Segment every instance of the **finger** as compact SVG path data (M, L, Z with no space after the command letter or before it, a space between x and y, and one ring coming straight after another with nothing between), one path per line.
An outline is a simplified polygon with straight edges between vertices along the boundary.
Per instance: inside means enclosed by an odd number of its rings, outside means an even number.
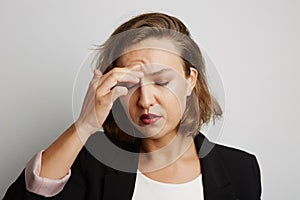
M102 72L98 69L94 69L94 73L93 71L94 74L93 79L97 79L98 77L98 79L102 76Z
M140 78L137 77L131 74L117 73L113 73L115 74L108 77L104 80L102 84L99 84L97 88L97 92L100 92L98 93L104 95L109 92L110 92L111 89L119 85L118 84L118 83L122 83L124 82L136 84L140 81Z
M126 95L127 95L128 91L129 90L125 87L118 86L114 87L111 91L111 101L113 102L118 98L121 96Z
M97 98L98 100L96 102L101 104L102 106L107 105L104 107L108 107L106 108L111 109L112 106L114 101L119 97L123 95L126 95L128 92L127 88L119 86L114 87L111 91L106 94L102 96L99 96L99 94L96 95L102 98Z
M136 65L132 66L118 67L115 67L111 69L105 74L103 75L110 75L111 73L118 72L122 72L126 73L130 71L135 72L140 71L142 70L141 65Z
M131 70L133 70L139 71L143 68L142 67L141 65L135 65L133 66L124 67Z
M121 69L117 69L119 70L114 70L114 72L109 75L106 76L106 73L99 81L99 83L97 89L101 94L101 95L105 95L106 94L119 83L122 82L128 82L136 84L137 83L141 80L139 79L144 76L143 72L137 71L132 71Z
M92 80L90 81L90 85L94 85L93 86L96 90L98 83L99 79L103 76L102 72L98 69L94 69L93 74L94 74ZM96 84L97 82L97 86Z
M141 66L135 66L131 67L116 67L112 69L108 72L105 74L104 74L99 83L100 84L106 80L104 79L106 79L113 74L118 73L131 74L140 78L141 77L144 75L142 71L141 70Z

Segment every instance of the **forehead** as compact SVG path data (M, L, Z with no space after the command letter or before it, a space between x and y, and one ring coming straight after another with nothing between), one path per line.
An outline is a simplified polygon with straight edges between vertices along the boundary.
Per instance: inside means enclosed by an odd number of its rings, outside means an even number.
M181 59L179 51L170 40L166 39L154 39L150 38L152 39L147 39L140 42L127 48L122 55L118 60L116 64L121 67L128 67L136 65L143 65L143 70L147 73L151 73L157 70L164 68L170 68L182 74L184 74L183 64L183 60Z

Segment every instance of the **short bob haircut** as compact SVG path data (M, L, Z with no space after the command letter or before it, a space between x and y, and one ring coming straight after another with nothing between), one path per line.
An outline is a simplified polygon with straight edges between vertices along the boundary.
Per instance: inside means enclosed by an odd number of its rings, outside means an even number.
M188 29L178 18L162 13L144 13L133 18L119 26L104 43L97 48L98 52L96 59L96 68L98 69L104 74L115 67L117 59L114 55L121 55L125 49L146 39L151 38L166 38L173 42L175 46L180 52L186 77L188 77L190 73L190 67L197 69L198 75L196 84L191 95L187 97L186 107L181 120L178 126L178 129L181 133L194 136L198 134L203 124L207 124L212 119L214 120L222 116L222 110L215 98L210 94L206 78L204 61L200 50L198 46L192 38ZM104 132L110 136L112 136L118 140L133 143L136 137L135 137L122 130L115 121L112 109L110 112L103 125ZM112 107L120 104L118 98ZM136 31L132 34L131 30Z

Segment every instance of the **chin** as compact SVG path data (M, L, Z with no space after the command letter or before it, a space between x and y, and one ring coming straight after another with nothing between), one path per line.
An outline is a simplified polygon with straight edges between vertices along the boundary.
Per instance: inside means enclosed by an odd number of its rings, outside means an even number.
M154 139L161 137L159 136L161 135L159 130L156 130L152 128L148 128L147 126L147 128L143 127L138 127L136 128L140 131L141 137L142 138L147 138L151 139L149 138Z

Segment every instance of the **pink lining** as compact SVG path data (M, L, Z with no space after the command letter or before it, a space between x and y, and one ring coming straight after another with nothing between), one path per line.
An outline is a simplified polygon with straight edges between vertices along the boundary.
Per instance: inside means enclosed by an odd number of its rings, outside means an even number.
M52 179L41 177L39 176L40 172L41 165L42 155L43 150L39 152L27 163L25 170L25 181L27 190L34 193L47 197L50 197L55 195L61 192L68 180L71 175L71 170L69 170L68 174L62 178L60 179Z

